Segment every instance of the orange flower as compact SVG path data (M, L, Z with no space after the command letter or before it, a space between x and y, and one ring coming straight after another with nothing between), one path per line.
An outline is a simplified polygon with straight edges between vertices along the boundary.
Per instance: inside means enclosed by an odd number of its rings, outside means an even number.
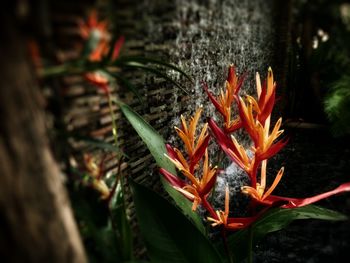
M208 152L209 151L205 150L203 165L202 178L197 178L194 174L189 171L188 165L184 162L177 160L175 160L168 156L169 159L173 162L176 167L192 184L188 184L180 179L173 179L175 176L163 169L159 170L172 185L178 191L193 202L192 210L195 211L197 207L201 202L210 192L215 184L216 180L216 175L217 167L212 168L209 164Z
M254 161L248 157L247 153L243 146L238 143L234 136L231 136L231 138L222 130L219 127L213 119L208 120L209 126L215 137L217 142L221 147L224 152L235 162L243 169L248 173L250 173L252 166L254 163Z
M282 177L284 172L284 168L282 167L277 174L272 184L269 189L265 192L266 186L266 170L267 160L262 162L261 175L260 183L256 183L256 187L254 188L250 186L242 186L242 192L248 195L261 204L269 207L274 206L278 203L281 208L293 208L302 207L332 196L341 193L346 192L350 192L350 183L344 183L340 185L336 188L332 190L310 197L304 198L294 198L278 196L272 195L272 193L280 181Z
M268 74L267 79L265 82L263 86L261 86L261 83L259 73L256 73L256 87L258 95L258 100L259 98L258 105L259 109L257 118L262 125L264 125L266 119L268 119L271 114L272 111L275 103L275 99L276 83L274 82L272 69L269 66L268 70Z
M222 225L225 229L230 230L236 230L241 229L246 227L250 224L255 221L256 217L246 218L229 218L229 190L228 186L226 186L225 191L225 209L223 212L222 210L216 211L216 218L211 217L207 217L207 220L211 222L211 226L213 226L213 227Z
M97 164L95 159L89 154L84 154L84 161L87 172L90 177L91 182L90 183L92 187L93 188L100 193L101 197L101 199L107 199L110 195L110 190L105 182L102 178L103 174L104 174L103 169L103 158L100 163L101 164Z
M197 125L203 108L198 108L194 116L190 120L188 125L185 119L181 114L181 129L176 127L175 128L176 132L183 142L188 155L189 163L187 161L179 150L175 148L172 151L171 147L168 147L168 150L173 158L174 159L179 161L183 166L187 168L190 173L193 173L197 164L204 154L206 148L207 148L210 136L207 132L208 123L204 124L196 143L196 131Z
M110 90L109 89L109 80L107 76L99 71L93 71L95 72L90 72L85 74L84 76L87 81L96 86L102 90L107 94L109 94Z
M232 105L235 100L238 93L243 83L244 77L245 76L238 78L235 72L235 67L232 65L230 65L229 68L227 80L225 82L225 91L221 90L218 98L217 99L209 92L206 84L204 82L204 88L207 93L209 98L212 102L216 109L220 112L224 119L224 128L226 132L232 132L238 129L242 126L240 119L238 116L232 120L231 116L232 110Z
M256 183L256 187L255 188L250 186L243 186L242 188L242 192L250 196L254 199L260 202L262 202L271 194L278 184L282 177L284 172L284 167L281 168L277 174L272 184L269 189L265 192L266 186L266 174L267 160L264 160L262 163L260 181L260 183Z
M106 38L108 37L107 28L108 24L106 20L100 21L98 19L98 15L96 10L92 10L86 21L79 21L79 27L80 35L86 40L90 37L92 33L100 34L104 35L102 37Z
M258 102L251 96L246 96L246 102L241 98L239 98L239 113L243 126L254 142L254 152L255 152L257 161L265 160L271 157L284 147L287 142L287 140L275 142L284 131L280 129L283 118L279 118L270 134L270 125L271 113L274 106L275 98L275 89L276 85L273 81L273 76L272 69L269 67L268 73L267 88L262 88L261 86L259 74L257 72L256 81L256 86L259 100Z
M79 21L79 31L82 38L87 42L87 46L89 50L89 61L101 61L105 55L107 55L110 49L110 39L111 37L107 29L108 27L108 22L105 20L99 21L98 18L97 11L93 10L88 17L87 21ZM115 60L119 55L120 50L124 42L124 38L122 35L115 43L113 49L112 56L112 60Z

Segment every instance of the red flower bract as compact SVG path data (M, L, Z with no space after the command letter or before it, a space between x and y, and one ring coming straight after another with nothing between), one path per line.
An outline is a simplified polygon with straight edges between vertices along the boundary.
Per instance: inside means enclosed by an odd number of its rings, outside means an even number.
M198 137L196 135L196 128L199 122L202 109L198 109L188 122L181 115L181 128L175 127L176 132L183 142L186 154L184 154L178 149L166 144L167 156L184 177L181 178L162 168L160 172L169 183L193 203L192 207L194 211L200 204L209 214L207 219L213 227L221 226L223 230L236 230L244 228L250 225L263 215L266 211L273 207L277 207L289 209L305 206L339 193L350 191L350 183L343 184L333 190L309 198L291 198L272 195L282 178L285 170L283 166L272 179L267 172L268 160L280 151L287 144L288 139L280 137L285 132L282 128L282 118L278 119L274 125L270 127L271 123L271 115L275 103L276 83L274 82L272 68L268 69L267 79L261 86L260 75L256 74L257 99L248 95L243 98L239 96L239 91L242 85L244 77L236 75L236 69L231 64L225 86L225 90L221 91L219 96L215 97L209 90L207 84L203 83L204 89L216 109L223 116L222 127L210 117L204 125ZM230 217L229 204L230 195L228 186L226 186L224 211L214 209L208 200L216 182L218 170L215 166L213 169L209 163L208 149L210 137L206 130L208 125L212 135L225 154L242 169L246 172L250 179L250 183L241 188L242 193L248 195L251 199L252 217ZM244 148L232 133L239 129L244 129L252 141L252 146ZM238 110L238 116L232 117L234 104ZM256 209L259 204L261 208Z

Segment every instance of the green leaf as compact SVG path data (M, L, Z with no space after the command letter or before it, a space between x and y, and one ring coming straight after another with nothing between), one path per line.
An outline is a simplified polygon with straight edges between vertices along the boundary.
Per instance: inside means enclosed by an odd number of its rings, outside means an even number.
M171 162L165 155L167 153L163 138L158 134L156 130L143 119L139 114L134 111L127 105L119 101L114 100L119 106L124 115L147 146L154 158L159 167L165 168L170 172L176 174L176 171L174 166Z
M122 76L121 74L115 73L109 73L113 76L122 84L122 86L126 88L133 93L134 93L140 102L142 104L143 104L143 100L140 94L133 84L127 79Z
M127 62L119 66L122 66L128 68L135 68L150 72L163 78L168 81L172 83L180 89L187 94L189 93L177 82L172 79L166 74L159 70L155 68L150 67L138 62L130 61L131 62Z
M123 192L119 182L116 190L110 202L110 210L112 222L113 227L116 234L116 238L118 243L118 248L120 252L121 256L124 261L133 259L133 239L132 232L129 221L127 217L126 209L124 201Z
M336 221L345 220L348 218L342 214L338 212L317 206L312 205L308 205L303 207L291 209L276 208L272 209L268 212L260 219L254 223L250 226L253 233L253 244L255 244L265 236L266 234L280 230L284 228L292 222L292 221L302 219L315 219ZM247 256L247 251L246 247L249 241L249 228L241 230L236 233L228 238L228 244L232 251L234 259L234 262L242 262Z
M105 142L105 141L94 138L89 137L75 134L71 133L69 133L68 136L74 139L79 141L83 141L90 145L95 147L106 151L113 152L120 154L128 158L129 158L126 154L121 151L118 147L110 143Z
M131 182L133 197L135 203L136 213L142 234L151 260L155 263L160 262L174 263L197 262L213 262L218 263L223 262L220 256L209 240L203 234L175 207L159 195L143 186L134 182Z
M192 81L191 77L178 67L172 64L156 59L147 57L135 56L125 56L117 59L117 64L121 64L127 62L133 62L148 63L163 66L174 70L178 72L184 76L192 82Z
M165 169L171 173L176 174L175 167L165 155L167 152L164 142L163 138L138 114L132 110L129 106L119 101L115 101L120 107L123 113L130 123L147 146L155 160L158 166ZM164 180L162 180L163 185L165 189L174 200L181 209L185 215L189 216L194 223L200 231L205 232L205 228L202 223L201 219L198 214L192 211L191 206L191 202L170 186L169 183Z
M69 184L68 187L70 195L70 199L72 203L74 212L89 260L92 263L104 262L109 263L121 263L120 256L117 244L116 236L110 222L108 206L105 201L101 200L99 194L92 189L81 185Z

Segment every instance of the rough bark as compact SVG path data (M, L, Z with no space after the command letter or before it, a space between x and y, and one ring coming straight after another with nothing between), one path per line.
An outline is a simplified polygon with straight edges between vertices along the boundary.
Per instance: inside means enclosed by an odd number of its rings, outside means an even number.
M2 262L87 262L77 228L59 169L51 154L46 136L45 125L42 107L42 101L39 90L35 83L26 54L24 42L12 16L5 8L1 10L0 23L2 39L0 43L0 75L1 79L0 98L0 118L2 122L0 128L0 257Z

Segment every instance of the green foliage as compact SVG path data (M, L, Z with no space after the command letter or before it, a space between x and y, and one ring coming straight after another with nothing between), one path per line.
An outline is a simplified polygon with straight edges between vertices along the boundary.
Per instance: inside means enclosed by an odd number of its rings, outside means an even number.
M338 136L350 134L350 75L345 75L333 84L330 89L330 93L328 95L325 100L325 111L329 119L332 124L332 130L335 135Z
M129 158L126 154L121 151L117 146L99 139L94 138L73 133L69 133L68 136L69 137L75 139L73 140L81 141L87 144L88 145L95 147L95 148L104 150L108 152L114 152L123 156Z
M108 207L105 202L101 200L96 192L92 189L78 185L71 185L70 196L74 211L88 257L91 263L105 262L108 263L116 263L121 262L121 254L116 245L117 243L116 236L110 220L109 219L109 214Z
M165 168L165 169L174 174L176 174L175 167L165 155L167 153L163 138L155 131L153 127L148 124L141 116L134 111L128 106L122 102L116 101L124 115L147 146L159 167ZM165 180L161 180L165 189L174 200L179 207L181 208L185 215L189 216L194 223L200 231L204 232L204 227L199 216L191 210L192 205L184 196L177 191L172 188Z
M312 205L291 209L276 208L272 209L261 218L252 224L250 228L241 230L234 234L228 238L228 245L232 252L234 258L234 262L241 262L248 256L249 252L247 249L247 245L249 241L251 232L253 236L253 244L255 244L269 233L281 230L290 224L293 220L308 219L314 219L334 221L346 220L348 218L340 213L335 211ZM220 251L223 251L222 246Z
M119 182L116 188L115 192L110 201L110 210L111 222L113 225L116 236L117 244L115 245L119 248L122 260L124 261L133 259L133 237L131 228L129 220L127 217L127 213L126 206L124 199L124 193L121 186Z
M195 262L212 262L219 263L223 261L220 256L209 240L194 226L181 212L160 196L141 185L134 182L131 183L138 221L152 262L166 263Z
M104 58L102 61L92 62L88 60L83 56L83 57L76 60L67 62L64 64L45 68L40 72L40 76L45 79L68 75L76 75L83 74L88 72L101 71L108 74L109 78L118 83L124 88L132 92L140 99L140 95L134 85L125 76L125 71L130 69L143 71L152 73L168 81L180 89L185 93L187 92L178 82L174 80L167 74L167 70L172 70L176 72L190 80L192 79L182 70L178 67L169 63L164 62L160 60L148 57L131 56L118 58L112 61Z

